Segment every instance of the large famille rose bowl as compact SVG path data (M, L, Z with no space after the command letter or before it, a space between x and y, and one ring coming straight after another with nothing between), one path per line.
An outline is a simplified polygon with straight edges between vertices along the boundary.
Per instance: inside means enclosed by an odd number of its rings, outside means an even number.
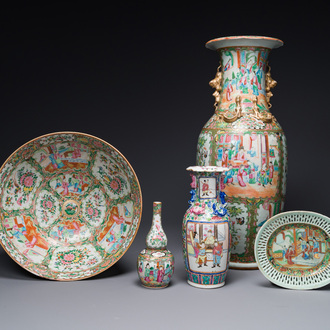
M20 265L31 273L45 278L57 280L77 280L93 276L107 269L122 257L132 242L139 227L142 209L142 198L139 183L132 167L121 153L105 141L87 134L72 132L62 132L41 136L23 145L10 156L0 169L0 242L8 254Z

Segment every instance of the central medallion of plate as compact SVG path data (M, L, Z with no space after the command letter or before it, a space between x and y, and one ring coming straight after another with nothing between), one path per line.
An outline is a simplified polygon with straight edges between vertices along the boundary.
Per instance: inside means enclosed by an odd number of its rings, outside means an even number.
M64 202L62 209L63 216L71 218L73 217L77 217L79 215L80 211L80 203L76 201L71 199Z

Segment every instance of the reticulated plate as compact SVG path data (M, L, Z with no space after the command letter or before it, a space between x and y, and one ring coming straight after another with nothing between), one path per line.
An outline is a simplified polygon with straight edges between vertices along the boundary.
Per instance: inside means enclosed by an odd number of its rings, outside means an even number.
M23 145L10 156L0 169L0 242L8 254L21 266L35 275L56 280L77 280L93 276L107 269L122 257L132 242L139 227L142 209L142 198L139 183L132 167L121 153L107 142L87 134L72 132L61 132L41 136Z
M315 289L326 285L330 283L330 265L329 261L330 253L330 218L317 213L306 211L291 211L279 214L269 219L261 228L256 238L255 245L255 256L259 269L268 280L281 287L292 289Z

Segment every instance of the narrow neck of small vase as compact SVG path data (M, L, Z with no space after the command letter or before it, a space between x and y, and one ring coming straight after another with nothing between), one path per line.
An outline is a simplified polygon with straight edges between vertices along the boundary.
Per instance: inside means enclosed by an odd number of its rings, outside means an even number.
M221 84L220 101L215 112L220 113L229 110L235 110L239 104L242 110L242 114L251 112L256 103L261 110L268 111L268 105L266 97L266 74L268 57L270 50L266 48L254 47L230 47L219 49L222 78Z
M153 220L152 218L153 223L161 223L161 213L162 203L160 202L153 202Z
M152 224L149 232L146 238L146 244L148 248L155 249L165 249L167 245L167 238L165 233L162 227L161 217L161 213L162 203L160 202L153 202L153 213Z
M219 201L220 188L220 184L221 172L191 172L192 180L191 187L196 190L196 200L199 201L205 200L206 201L211 200L215 200Z

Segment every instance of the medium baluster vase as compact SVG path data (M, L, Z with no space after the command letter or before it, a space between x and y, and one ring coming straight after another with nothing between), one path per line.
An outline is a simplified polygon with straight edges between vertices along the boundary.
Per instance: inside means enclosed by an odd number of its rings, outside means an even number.
M203 128L198 139L197 156L197 165L204 166L208 165L219 166L224 166L229 168L223 179L224 191L227 197L228 209L232 223L231 229L232 243L230 268L256 269L257 265L254 257L254 243L258 231L265 221L272 216L283 210L286 187L287 157L286 141L282 128L270 111L271 104L270 99L272 95L271 89L276 85L276 81L271 78L268 57L271 49L282 46L283 42L275 38L263 37L229 37L210 40L205 47L217 51L220 56L220 63L215 78L210 81L210 86L214 88L215 112Z
M164 288L168 286L172 278L174 270L174 256L167 248L167 237L162 227L161 216L161 210L162 202L153 202L153 215L152 224L146 238L146 248L142 250L138 257L137 263L138 273L141 283L144 287L156 289Z
M190 206L186 212L184 217L182 230L183 240L183 251L185 266L189 284L195 287L202 288L216 288L224 286L229 262L230 250L230 219L226 208L225 195L221 190L221 173L227 168L209 166L205 167L193 166L186 169L191 173L192 177Z

